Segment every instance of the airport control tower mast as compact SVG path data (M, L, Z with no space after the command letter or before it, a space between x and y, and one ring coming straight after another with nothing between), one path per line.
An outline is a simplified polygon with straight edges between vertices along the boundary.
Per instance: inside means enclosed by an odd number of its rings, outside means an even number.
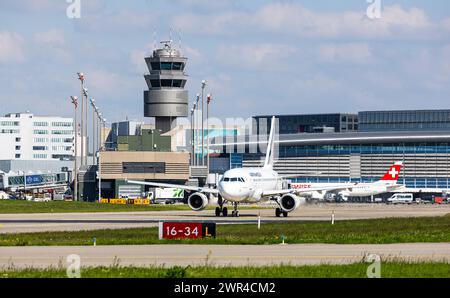
M144 117L155 117L155 127L165 133L171 129L175 119L178 117L188 117L188 91L184 89L187 80L187 76L184 71L187 62L187 58L181 56L180 52L172 47L172 40L168 41L162 41L163 48L154 50L152 56L144 58L150 72L144 76L149 89L148 91L144 91Z

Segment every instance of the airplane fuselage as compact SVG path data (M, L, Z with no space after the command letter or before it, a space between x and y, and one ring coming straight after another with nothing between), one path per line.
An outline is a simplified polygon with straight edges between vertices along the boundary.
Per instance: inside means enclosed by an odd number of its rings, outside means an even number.
M243 202L252 203L261 201L263 191L270 190L281 189L281 180L277 172L269 168L241 168L237 169L233 169L225 172L222 178L218 184L218 189L222 197L226 200L232 202Z
M360 183L347 190L340 190L339 194L346 197L359 197L376 195L388 192L392 186L396 185L393 183ZM291 188L298 189L306 189L314 187L324 187L332 185L338 186L341 185L345 185L345 183L294 183ZM324 199L326 192L312 192L307 194L313 198L318 199Z

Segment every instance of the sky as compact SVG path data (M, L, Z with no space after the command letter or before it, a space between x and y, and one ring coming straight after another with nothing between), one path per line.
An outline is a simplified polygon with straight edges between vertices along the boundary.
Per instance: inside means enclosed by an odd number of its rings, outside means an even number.
M69 97L81 93L76 73L81 71L85 74L89 95L95 99L109 123L126 119L143 121L143 91L147 88L143 75L147 71L144 60L161 41L172 37L175 45L189 58L186 71L189 76L187 87L191 105L200 89L202 79L207 80L206 92L214 94L210 114L216 117L249 117L254 115L340 112L353 113L364 110L401 109L431 109L450 108L450 0L421 1L395 1L381 0L380 18L368 18L366 11L370 4L365 0L329 1L206 0L1 0L0 5L0 114L29 111L37 115L70 116L74 113ZM73 1L80 1L80 18L69 18L66 11Z

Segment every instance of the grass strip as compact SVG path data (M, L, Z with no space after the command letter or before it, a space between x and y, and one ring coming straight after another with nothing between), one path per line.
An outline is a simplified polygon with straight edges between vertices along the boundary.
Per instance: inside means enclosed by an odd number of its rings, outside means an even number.
M277 244L281 242L281 235L284 235L285 243L323 243L346 244L377 244L400 243L433 242L450 242L450 216L440 217L398 218L336 221L333 226L328 222L289 222L263 223L260 230L257 229L256 221L252 224L217 225L217 239L177 240L158 240L158 228L137 228L64 232L49 232L6 234L0 234L0 246L52 246L92 245L92 240L95 236L98 245L132 245L155 244Z
M257 267L246 266L244 267L216 267L212 266L194 267L180 267L178 266L169 268L155 267L145 267L141 268L133 267L111 267L81 268L81 278L367 278L367 273L368 263L355 263L346 265L328 265L289 266L285 265ZM433 263L381 262L381 278L450 278L450 263ZM66 278L66 270L53 268L47 269L14 269L0 270L0 278Z

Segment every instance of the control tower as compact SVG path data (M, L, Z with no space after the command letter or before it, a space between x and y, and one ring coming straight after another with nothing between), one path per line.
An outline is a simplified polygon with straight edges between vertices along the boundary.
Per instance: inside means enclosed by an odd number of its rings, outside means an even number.
M187 80L187 76L184 71L187 62L187 58L181 56L180 52L172 47L172 40L168 41L162 41L163 47L153 51L153 56L144 58L150 72L144 76L149 89L150 90L144 91L144 117L155 117L155 127L164 133L170 130L177 117L188 117L188 91L184 89Z

